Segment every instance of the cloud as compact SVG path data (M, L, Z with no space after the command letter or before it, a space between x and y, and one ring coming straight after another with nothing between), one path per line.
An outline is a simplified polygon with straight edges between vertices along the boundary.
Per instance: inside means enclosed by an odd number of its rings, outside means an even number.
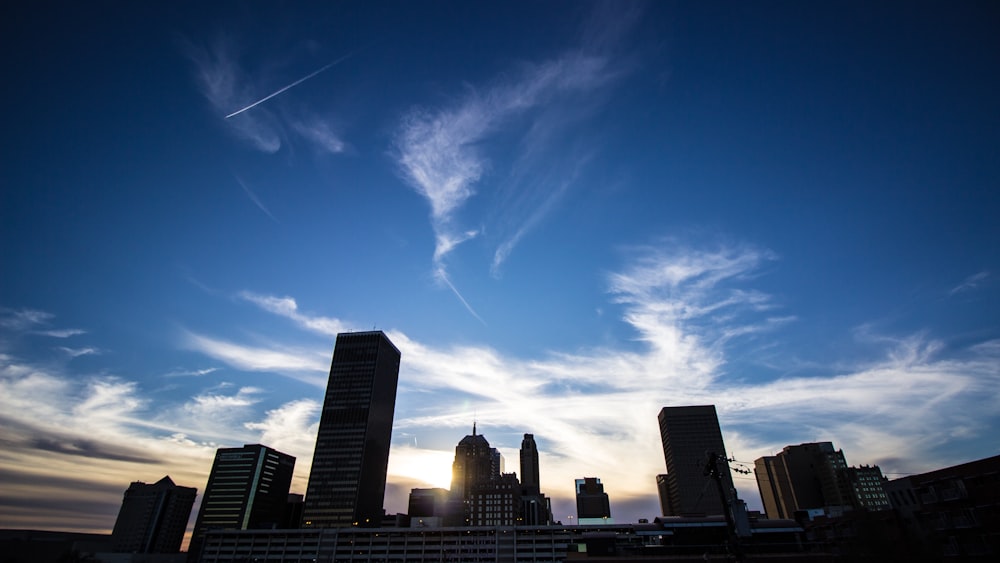
M220 36L208 46L197 45L189 41L182 44L182 49L195 66L195 80L199 88L227 129L260 152L277 153L290 138L289 129L320 151L333 154L343 153L347 145L326 120L318 118L312 113L282 106L276 110L261 104L314 77L353 55L343 56L275 90L275 80L287 80L287 76L276 76L259 71L267 65L259 65L255 71L248 71L241 62L238 44L232 37Z
M294 131L310 142L318 149L322 152L326 152L332 154L337 154L345 152L347 145L342 139L333 129L331 124L315 116L312 116L307 119L299 120L292 122L292 127Z
M22 331L37 325L46 323L55 316L50 313L31 309L12 310L5 308L0 308L0 327L14 331Z
M88 332L81 329L53 329L55 330L34 331L35 334L57 338L68 338L74 336L85 334Z
M956 286L949 290L948 295L952 296L960 293L972 291L979 288L990 276L989 271L981 271L968 277Z
M483 154L484 140L512 125L527 112L545 105L557 103L567 95L586 93L608 81L613 74L607 57L571 52L541 64L526 64L483 89L468 88L465 95L452 106L433 111L421 108L414 109L403 118L395 138L395 156L402 176L430 205L435 244L433 259L435 278L449 286L475 316L474 311L450 281L445 259L460 244L478 235L480 230L459 227L456 213L475 193L475 187L490 166L489 158ZM516 241L507 243L501 259L508 254ZM539 221L538 210L532 222Z
M266 206L261 202L259 198L246 184L239 176L234 176L237 182L243 189L245 193L252 202L270 218L277 223L280 223Z
M171 371L164 374L163 377L190 377L188 376L198 377L210 374L218 371L221 368L213 367L212 368L196 369L185 369L179 368Z
M275 153L281 148L283 136L280 123L276 116L265 108L258 111L244 113L229 119L223 119L233 108L244 107L260 97L240 64L235 43L230 38L220 37L210 46L206 48L189 43L184 44L184 50L196 67L196 80L203 94L223 120L230 131L264 153Z
M329 369L328 359L317 351L285 348L270 344L263 346L242 345L190 332L186 332L182 340L182 345L189 349L197 351L237 369L247 371L273 372L317 386L324 386L327 378L316 373L325 373Z
M250 302L268 312L290 319L303 328L327 336L335 336L340 333L352 330L347 324L339 319L326 317L315 317L300 313L295 299L290 297L278 297L262 295L247 291L238 293L239 298Z
M87 355L96 355L100 354L100 350L92 347L79 348L59 347L57 348L69 356L69 357L74 358Z

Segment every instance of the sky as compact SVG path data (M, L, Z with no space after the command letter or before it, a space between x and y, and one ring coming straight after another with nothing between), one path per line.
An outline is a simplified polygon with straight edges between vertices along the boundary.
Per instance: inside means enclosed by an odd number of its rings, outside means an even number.
M387 511L404 512L411 487L448 486L455 447L474 424L516 472L522 434L533 433L539 446L541 483L559 521L572 522L574 478L600 477L618 523L658 516L655 475L665 470L656 417L662 406L715 404L729 455L739 469L795 443L831 440L851 465L876 464L891 478L1000 454L1000 33L1000 8L993 2L609 2L546 2L128 3L23 3L4 9L0 178L0 527L110 532L128 483L163 478L203 491L216 448L259 442L298 457L292 492L304 491L336 333L382 329L402 352L386 493ZM733 473L739 494L753 510L762 508L753 476Z

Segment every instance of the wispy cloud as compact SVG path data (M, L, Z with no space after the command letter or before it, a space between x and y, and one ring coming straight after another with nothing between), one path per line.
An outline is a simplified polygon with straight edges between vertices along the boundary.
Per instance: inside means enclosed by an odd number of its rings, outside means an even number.
M986 280L990 277L990 273L987 271L981 271L968 277L959 284L949 290L948 295L952 296L960 293L972 291L981 287Z
M404 179L429 202L435 239L433 260L435 277L449 286L474 315L474 311L449 279L445 260L459 244L479 235L479 228L468 229L460 226L456 214L475 193L477 185L490 166L490 159L482 152L483 141L492 135L511 126L525 113L538 107L557 103L567 95L586 92L607 81L613 74L607 57L571 52L541 64L525 65L483 89L471 89L452 106L434 111L415 109L405 116L399 128L395 143L395 155ZM506 256L516 242L508 242L502 256Z
M345 55L265 95L273 86L267 84L276 78L259 70L249 71L242 65L237 42L232 37L220 36L208 47L186 42L182 48L196 67L196 81L201 91L230 131L263 153L276 153L289 138L289 127L304 139L323 152L342 153L346 145L325 120L320 120L311 114L303 114L291 108L282 107L279 112L262 104L322 73L349 58L352 54Z
M277 223L280 223L271 212L261 201L255 192L249 188L245 182L238 176L234 175L234 177L245 193L252 202L270 218Z
M187 331L182 340L182 346L197 351L237 369L245 371L272 372L318 386L324 386L327 378L317 374L325 373L329 367L327 359L314 350L293 349L272 345L259 346L238 344L224 340L210 337Z
M62 347L58 347L58 349L72 358L76 358L81 356L92 355L96 355L100 354L100 350L96 348L90 347L78 348Z
M218 367L211 367L213 368L195 369L183 369L181 368L175 369L164 374L163 377L198 377L210 374L219 371Z
M335 318L308 315L300 312L296 300L290 297L278 297L262 295L247 291L239 292L238 297L251 303L268 312L290 319L303 328L324 335L333 336L352 329L344 322Z
M44 330L34 331L35 334L57 338L68 338L74 336L85 334L88 332L81 329L54 329L52 330Z
M345 152L347 145L329 122L315 116L311 116L305 119L293 121L291 125L294 131L310 142L322 152L337 154Z

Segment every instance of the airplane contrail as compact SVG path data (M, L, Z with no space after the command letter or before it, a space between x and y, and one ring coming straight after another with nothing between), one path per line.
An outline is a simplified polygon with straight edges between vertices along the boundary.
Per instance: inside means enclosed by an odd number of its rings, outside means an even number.
M271 94L253 103L226 116L225 119L227 119L244 112L282 93L321 73L326 70L352 56L353 52L339 58L311 73L283 87Z

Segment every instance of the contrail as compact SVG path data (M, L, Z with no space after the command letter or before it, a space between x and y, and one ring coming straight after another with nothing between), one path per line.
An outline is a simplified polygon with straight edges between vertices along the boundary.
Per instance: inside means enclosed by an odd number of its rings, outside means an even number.
M452 284L443 268L439 266L436 272L436 276L448 286L459 300L463 304L470 314L471 314L485 326L487 326L486 322L482 319L465 299L454 285Z
M321 73L333 66L345 60L354 54L350 53L341 57L311 73L285 86L271 94L249 105L230 114L224 117L227 119L244 112L282 93Z

